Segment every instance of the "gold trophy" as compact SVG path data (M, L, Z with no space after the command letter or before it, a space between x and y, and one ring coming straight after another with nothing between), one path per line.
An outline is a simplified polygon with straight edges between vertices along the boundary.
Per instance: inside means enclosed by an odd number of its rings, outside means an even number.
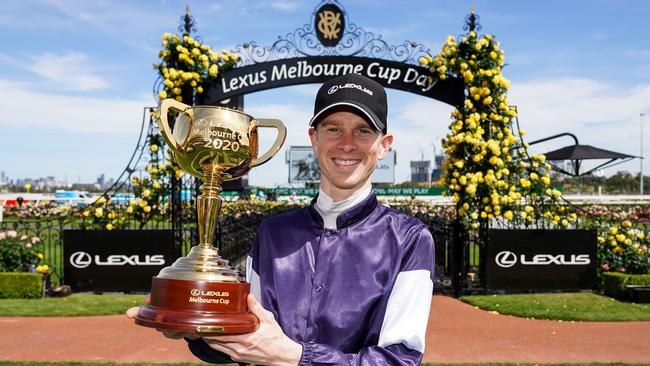
M286 128L279 119L257 119L238 111L216 106L190 106L172 99L165 99L159 104L157 121L163 137L172 150L173 157L180 167L203 182L197 202L199 244L193 247L188 255L180 258L153 278L150 304L140 308L134 323L144 326L179 332L203 335L248 333L257 329L260 321L247 309L247 296L250 290L249 284L218 255L218 250L212 246L222 201L219 195L221 191L221 182L241 177L254 167L265 163L277 153L286 139ZM276 128L279 134L269 150L258 159L258 137L257 130L261 127ZM171 109L179 112L172 134L168 121L168 113Z

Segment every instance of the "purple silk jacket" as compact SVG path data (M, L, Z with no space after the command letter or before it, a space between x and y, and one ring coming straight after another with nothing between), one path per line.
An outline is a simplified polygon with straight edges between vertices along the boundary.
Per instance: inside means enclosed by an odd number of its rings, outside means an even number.
M424 340L432 296L434 269L434 246L432 237L425 225L417 219L379 204L372 193L364 201L337 217L337 230L324 229L322 218L314 207L315 199L310 206L264 220L250 251L251 263L247 272L253 293L267 310L271 311L287 336L304 346L300 365L419 365L424 351ZM207 362L220 363L228 360L200 339L190 343L190 348L196 356Z

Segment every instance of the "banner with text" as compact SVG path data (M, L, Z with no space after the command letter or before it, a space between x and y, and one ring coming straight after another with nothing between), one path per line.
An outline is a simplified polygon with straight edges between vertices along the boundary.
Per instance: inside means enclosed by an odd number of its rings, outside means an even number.
M595 230L558 230L492 229L488 231L486 277L488 290L514 290L518 291L539 290L578 290L595 288L597 259L596 254L597 243Z
M235 68L226 72L203 93L201 104L215 104L222 100L232 97L268 89L292 85L315 83L322 83L334 77L351 73L357 73L368 77L376 81L385 87L411 92L435 99L453 105L459 105L463 100L463 81L456 78L448 78L444 80L437 80L437 76L427 68L405 63L380 59L346 56L311 56L302 58L292 58L254 64Z
M126 291L149 292L152 278L157 275L161 269L172 264L181 255L180 250L174 246L173 230L64 230L64 277L65 283L71 286L74 291Z

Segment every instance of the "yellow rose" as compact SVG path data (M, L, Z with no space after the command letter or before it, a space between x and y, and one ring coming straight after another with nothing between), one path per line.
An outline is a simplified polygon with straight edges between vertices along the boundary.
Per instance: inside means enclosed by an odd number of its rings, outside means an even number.
M151 195L151 191L149 189L145 189L142 193L143 197L145 197L145 198L150 196Z
M151 152L155 152L154 153L158 151L159 147L157 145L153 144L150 147Z
M113 228L112 224L110 223L109 222L106 226L107 231L108 230L112 230Z
M103 215L103 208L100 207L95 209L94 214L97 217L102 217Z
M149 213L151 211L151 207L147 205L147 206L144 207L143 210L145 213Z
M43 253L38 253L36 254L37 258L41 259L45 258L44 257Z

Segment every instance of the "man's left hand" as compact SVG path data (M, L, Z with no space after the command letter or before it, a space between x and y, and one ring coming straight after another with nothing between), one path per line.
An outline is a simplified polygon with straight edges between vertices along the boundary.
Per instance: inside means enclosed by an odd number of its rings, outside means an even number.
M258 317L260 321L259 327L255 332L246 334L203 337L206 342L213 348L228 355L236 362L245 362L273 366L293 366L298 365L302 354L302 346L285 335L272 313L263 308L253 295L249 294L247 300L249 311Z

